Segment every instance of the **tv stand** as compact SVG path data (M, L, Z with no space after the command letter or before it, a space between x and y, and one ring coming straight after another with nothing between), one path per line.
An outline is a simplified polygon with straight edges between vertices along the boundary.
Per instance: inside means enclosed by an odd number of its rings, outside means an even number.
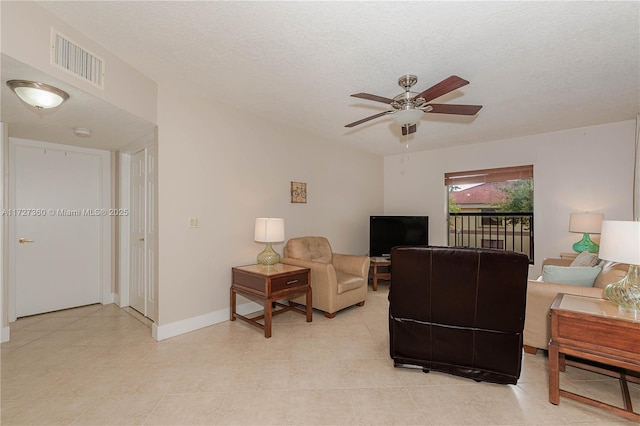
M391 263L390 258L382 257L371 257L370 262L372 273L371 278L373 286L373 290L377 291L378 280L391 280ZM378 269L382 266L382 270Z

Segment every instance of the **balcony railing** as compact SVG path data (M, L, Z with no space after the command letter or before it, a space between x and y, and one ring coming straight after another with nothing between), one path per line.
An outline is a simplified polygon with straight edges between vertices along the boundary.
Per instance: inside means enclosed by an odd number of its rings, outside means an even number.
M490 248L508 250L524 253L529 257L529 262L533 264L534 243L533 220L533 213L528 212L500 213L449 213L449 247L467 247Z

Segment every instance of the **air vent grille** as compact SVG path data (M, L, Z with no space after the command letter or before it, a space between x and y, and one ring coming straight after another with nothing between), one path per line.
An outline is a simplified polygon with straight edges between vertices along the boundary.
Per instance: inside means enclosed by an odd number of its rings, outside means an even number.
M80 46L52 28L52 50L51 63L66 70L88 82L100 88L104 88L104 61L99 57Z

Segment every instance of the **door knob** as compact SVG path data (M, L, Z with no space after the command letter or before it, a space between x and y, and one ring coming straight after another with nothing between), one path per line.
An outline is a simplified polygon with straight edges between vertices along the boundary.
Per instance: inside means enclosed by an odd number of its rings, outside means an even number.
M140 238L139 239L140 242L144 242L144 238L142 237Z
M30 239L25 238L21 238L17 241L21 244L27 243L31 243L35 241Z

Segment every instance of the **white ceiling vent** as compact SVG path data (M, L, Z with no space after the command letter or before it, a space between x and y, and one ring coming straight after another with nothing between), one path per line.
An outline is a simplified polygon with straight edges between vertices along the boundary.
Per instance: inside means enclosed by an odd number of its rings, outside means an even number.
M102 89L104 88L104 63L103 59L88 51L58 32L52 28L51 52L51 63L66 70L88 82Z

